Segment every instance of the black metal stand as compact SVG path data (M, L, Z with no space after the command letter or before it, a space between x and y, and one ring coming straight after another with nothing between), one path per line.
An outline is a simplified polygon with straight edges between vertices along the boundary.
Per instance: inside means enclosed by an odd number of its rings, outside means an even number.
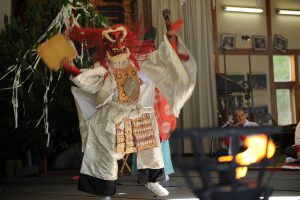
M236 168L240 166L235 162L235 158L238 153L239 143L240 136L245 135L259 134L263 133L266 134L269 140L271 133L279 133L281 129L277 127L251 127L247 128L215 128L191 129L174 132L171 136L179 142L185 139L190 139L192 143L193 155L193 159L188 161L184 160L179 150L177 153L177 163L187 182L192 189L195 195L202 200L258 200L262 199L267 200L271 193L273 188L263 184L263 179L266 166L272 164L271 160L264 158L258 163L253 164L250 166L256 166L260 169L256 179L250 182L241 181L235 178ZM203 138L212 137L218 138L231 137L232 144L233 161L221 163L216 161L218 159L207 156L204 151L204 147ZM219 176L217 182L212 182L212 172L216 172ZM191 176L190 172L196 172L199 178L198 180ZM199 184L199 179L201 180L201 184Z

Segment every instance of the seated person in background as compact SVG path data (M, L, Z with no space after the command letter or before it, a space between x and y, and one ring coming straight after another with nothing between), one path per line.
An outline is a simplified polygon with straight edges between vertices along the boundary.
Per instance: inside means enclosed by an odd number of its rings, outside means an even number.
M239 107L235 109L234 114L234 122L233 127L252 127L259 126L256 122L252 122L248 120L248 114L246 110L247 109L243 107Z
M230 126L235 127L253 127L258 126L260 125L255 122L252 122L248 120L248 114L245 107L237 107L234 111L233 116L234 124ZM214 156L218 157L223 156L230 154L231 154L230 140L229 136L228 138L220 140L220 147L214 154ZM240 151L244 151L245 149L243 145L243 141L245 140L246 136L241 136L240 141Z
M298 122L298 123L295 130L295 145L287 147L285 151L285 155L287 156L286 161L286 163L296 163L300 164L300 122ZM300 170L300 165L299 168Z

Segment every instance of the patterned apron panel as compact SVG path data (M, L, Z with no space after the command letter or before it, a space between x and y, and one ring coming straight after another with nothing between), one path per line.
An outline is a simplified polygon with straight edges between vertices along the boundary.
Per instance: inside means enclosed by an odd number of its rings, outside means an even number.
M116 124L116 152L119 153L124 153L126 154L134 152L141 151L157 147L158 145L155 136L151 121L151 118L149 113L145 113L147 114L143 114L139 117L133 119L125 118L124 118L122 122ZM122 123L124 123L124 126L122 126Z

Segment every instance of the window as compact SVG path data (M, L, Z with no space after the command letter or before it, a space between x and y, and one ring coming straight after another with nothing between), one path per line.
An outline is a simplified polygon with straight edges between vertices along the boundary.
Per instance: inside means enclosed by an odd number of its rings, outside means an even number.
M278 125L283 125L292 124L294 120L293 121L294 115L292 114L296 112L294 112L293 101L294 97L293 96L293 91L295 87L295 74L293 74L294 70L294 66L292 64L292 56L279 56L275 55L277 56L273 56L273 63L275 88L276 90L277 107Z
M291 100L291 94L289 89L276 89L277 108L278 118L278 124L281 125L291 124L292 123Z
M292 81L291 67L291 63L290 58L289 56L275 56L273 57L274 69L274 81L277 82L288 82Z

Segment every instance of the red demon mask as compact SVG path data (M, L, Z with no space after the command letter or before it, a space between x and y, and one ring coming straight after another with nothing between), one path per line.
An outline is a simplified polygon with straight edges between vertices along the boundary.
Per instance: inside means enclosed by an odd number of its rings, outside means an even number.
M121 26L116 26L118 27L113 27L105 30L102 32L102 36L103 44L107 54L109 60L116 62L120 62L124 60L129 57L130 53L129 50L126 45L127 45L127 30L125 27Z

